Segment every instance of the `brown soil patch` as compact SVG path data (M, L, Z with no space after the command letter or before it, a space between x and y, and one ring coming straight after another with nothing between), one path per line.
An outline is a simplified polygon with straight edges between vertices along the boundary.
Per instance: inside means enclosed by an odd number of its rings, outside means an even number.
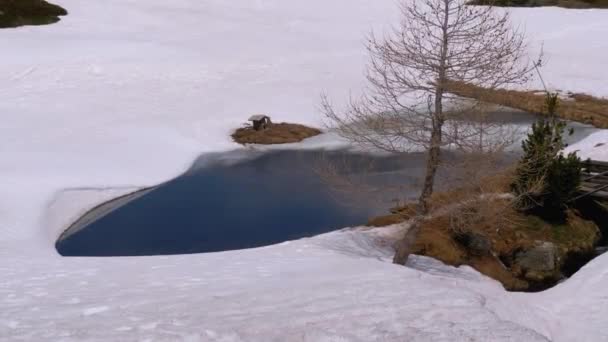
M307 138L315 136L322 133L319 129L313 128L298 124L286 123L273 123L268 128L257 131L250 127L245 127L237 129L232 135L232 137L237 143L244 144L279 144L299 142Z
M477 99L485 102L522 110L529 112L546 114L545 97L545 93L538 91L520 91L500 89L492 90L461 82L451 82L448 86L448 91L454 94L464 97ZM577 93L573 94L568 94L568 99L560 101L558 108L558 113L561 118L580 122L592 125L599 128L608 128L608 99L599 98L584 94Z

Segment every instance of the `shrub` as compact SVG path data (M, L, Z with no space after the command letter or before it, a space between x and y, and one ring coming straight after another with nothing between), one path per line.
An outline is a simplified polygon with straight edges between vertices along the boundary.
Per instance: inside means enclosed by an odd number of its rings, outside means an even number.
M515 180L511 187L516 196L518 208L524 210L536 210L540 215L548 217L562 216L566 208L568 200L574 195L580 185L581 169L581 160L573 153L565 155L561 152L565 146L563 139L565 123L557 118L556 111L558 103L558 97L554 94L548 94L546 100L548 118L542 117L532 126L532 130L522 144L524 154L518 164Z
M544 201L546 207L555 209L564 208L566 203L576 194L581 182L581 161L576 154L571 153L566 156L559 154L553 161L548 169L546 182L547 186L546 196Z

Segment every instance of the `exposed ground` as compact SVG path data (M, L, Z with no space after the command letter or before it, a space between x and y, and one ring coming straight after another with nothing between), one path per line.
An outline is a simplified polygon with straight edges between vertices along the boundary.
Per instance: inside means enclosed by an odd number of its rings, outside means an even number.
M268 128L257 131L250 127L245 127L237 129L232 135L232 137L237 143L244 144L274 144L295 143L314 136L321 134L321 131L317 129L298 124L288 123L273 123Z
M472 214L481 215L464 227L453 227L454 216L448 214L439 216L425 222L421 231L421 235L414 248L414 253L434 257L452 266L470 265L482 273L501 282L507 290L537 290L551 287L561 279L560 269L570 256L583 256L593 253L594 246L600 237L599 229L593 222L584 220L572 211L567 221L559 224L548 223L535 216L517 213L503 200L496 200L495 205L503 208L501 216L488 217L475 206L468 207ZM533 270L524 270L515 260L518 253L529 250L537 245L540 241L554 243L558 249L557 257L559 265L556 269L540 272ZM478 253L460 239L472 233L485 237L491 244L490 253Z
M64 8L47 2L43 0L0 0L0 28L10 28L28 25L42 25L51 24L59 21L61 16L67 15L68 13Z
M533 113L546 113L545 100L545 94L541 91L525 91L498 89L493 90L459 82L452 82L449 86L449 91L457 95L469 98L474 98L486 102L518 109ZM558 109L558 114L564 119L576 121L592 125L599 128L608 128L608 99L600 98L589 95L577 93L567 93L560 101Z
M419 238L414 247L413 253L432 257L454 266L469 265L486 275L502 283L505 289L519 291L536 291L553 286L563 277L562 273L568 273L565 269L577 261L587 258L594 253L594 248L601 236L598 226L591 221L586 220L576 211L570 211L565 222L547 222L538 217L521 213L513 209L510 199L506 196L482 197L470 189L457 189L434 194L432 202L432 217L424 222ZM549 242L555 246L555 268L542 271L526 269L518 258L522 253L538 247L543 242ZM393 210L393 214L371 219L368 225L383 226L405 221L414 214L414 205L409 205ZM507 181L509 177L495 177L488 179L485 183L504 192L508 192ZM450 209L444 208L455 203L462 203L458 206Z

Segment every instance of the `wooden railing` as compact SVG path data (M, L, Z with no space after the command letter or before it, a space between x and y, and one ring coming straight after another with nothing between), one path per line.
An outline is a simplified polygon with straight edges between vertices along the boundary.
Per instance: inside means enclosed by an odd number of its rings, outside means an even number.
M604 201L608 201L608 162L594 161L584 161L583 176L578 196L573 199L573 201L586 197L597 199Z

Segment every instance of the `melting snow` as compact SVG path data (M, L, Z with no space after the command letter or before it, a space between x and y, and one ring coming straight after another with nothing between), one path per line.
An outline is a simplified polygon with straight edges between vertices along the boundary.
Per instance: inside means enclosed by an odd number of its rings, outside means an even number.
M83 212L103 201L168 179L187 169L200 153L236 149L227 134L253 113L268 113L276 120L321 125L317 107L322 90L338 100L361 88L366 57L362 45L364 34L373 27L381 30L396 17L394 1L344 0L321 1L247 0L148 0L96 1L56 0L71 12L57 25L1 30L2 53L0 67L0 180L0 340L41 341L45 340L326 341L523 341L607 341L608 255L596 259L567 282L541 294L507 294L500 285L467 267L453 268L424 257L415 257L407 269L390 264L392 230L348 230L258 249L200 255L134 258L59 258L53 248L56 237ZM524 24L536 50L542 41L549 63L544 72L551 87L608 96L608 69L603 61L608 47L608 12L599 10L569 10L546 8L515 10L515 20ZM608 135L601 131L572 147L593 158L608 160L603 143ZM342 144L326 136L307 143L309 147Z

